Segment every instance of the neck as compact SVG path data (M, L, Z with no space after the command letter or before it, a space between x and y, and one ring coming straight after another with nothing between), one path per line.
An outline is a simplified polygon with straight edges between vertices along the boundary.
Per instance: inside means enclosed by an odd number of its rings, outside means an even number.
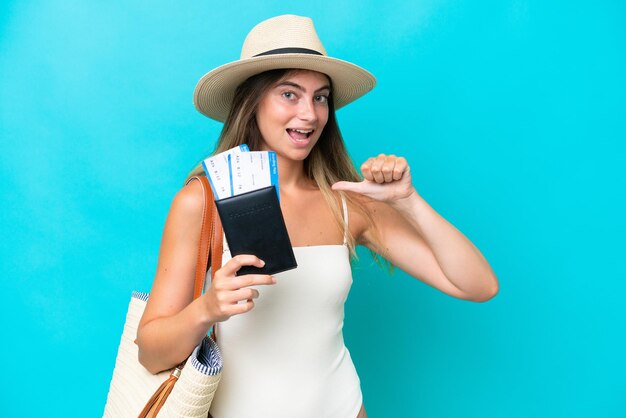
M305 176L304 169L304 162L290 159L284 158L277 154L280 188L287 192L294 189L309 186L311 185L311 181Z

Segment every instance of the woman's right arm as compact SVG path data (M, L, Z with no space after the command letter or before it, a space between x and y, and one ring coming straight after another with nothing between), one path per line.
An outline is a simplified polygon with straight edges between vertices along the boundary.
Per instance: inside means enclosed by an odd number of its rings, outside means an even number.
M254 265L260 268L264 263L253 255L242 255L234 257L216 272L211 285L201 297L193 301L193 291L204 201L202 187L196 180L182 188L174 199L164 227L156 275L147 305L139 325L136 339L139 349L139 362L152 373L172 368L185 360L215 323L226 320L233 315L247 312L253 308L254 304L252 300L258 297L258 291L249 286L275 283L273 277L268 275L253 275L235 276L238 269L245 265Z

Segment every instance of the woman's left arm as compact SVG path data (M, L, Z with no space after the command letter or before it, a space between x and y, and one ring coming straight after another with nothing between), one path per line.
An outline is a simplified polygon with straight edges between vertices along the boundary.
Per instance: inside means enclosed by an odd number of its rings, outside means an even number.
M421 197L412 184L409 165L404 158L382 154L366 161L361 167L364 179L361 183L339 182L334 184L332 189L354 192L367 197L370 201L366 204L373 218L375 225L364 231L361 241L368 247L387 258L390 262L412 276L456 298L479 302L484 302L494 297L498 291L498 281L488 262L477 248L457 229L440 215ZM375 233L379 239L372 239Z

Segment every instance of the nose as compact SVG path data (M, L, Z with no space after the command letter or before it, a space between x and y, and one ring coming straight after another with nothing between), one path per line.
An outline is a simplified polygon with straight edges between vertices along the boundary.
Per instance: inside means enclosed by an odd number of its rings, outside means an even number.
M315 107L312 98L305 100L301 100L299 104L298 115L299 119L309 122L313 122L317 121L317 115Z

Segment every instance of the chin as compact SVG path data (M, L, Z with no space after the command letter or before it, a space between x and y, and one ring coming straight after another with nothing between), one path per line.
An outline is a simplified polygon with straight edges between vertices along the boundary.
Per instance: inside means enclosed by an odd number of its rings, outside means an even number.
M303 147L302 148L294 147L290 147L281 151L284 151L280 153L282 157L292 160L297 161L302 161L306 159L310 155L312 151L315 146L315 143L311 146Z
M286 155L284 155L284 157L292 160L299 161L303 161L310 155L311 151L310 149L306 150L295 150L290 152Z

